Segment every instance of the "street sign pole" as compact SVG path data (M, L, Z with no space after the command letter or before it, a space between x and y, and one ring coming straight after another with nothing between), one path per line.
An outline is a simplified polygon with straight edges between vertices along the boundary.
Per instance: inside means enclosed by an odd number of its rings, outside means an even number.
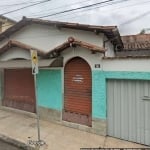
M40 134L40 123L39 119L40 119L39 115L38 104L37 97L37 93L38 87L36 83L37 83L36 80L37 75L39 71L38 68L38 60L37 51L33 50L31 50L31 55L32 69L32 74L34 75L34 79L35 93L36 108L37 120L37 129L38 137L38 141L31 141L30 139L29 143L34 143L35 145L36 150L39 150L41 146L46 145L46 144L42 139L41 141Z
M38 103L37 100L37 91L36 93L37 89L36 78L36 74L34 74L34 78L35 90L35 94L36 104L36 108L37 120L37 124L38 138L39 143L41 141L40 136L40 130L39 117Z
M38 138L38 142L41 142L40 135L40 131L39 116L38 104L37 97L37 87L38 89L36 82L36 74L38 74L38 62L37 51L33 50L31 50L31 55L32 69L32 73L34 76L34 81L35 89L35 93L36 107L37 120L37 124Z

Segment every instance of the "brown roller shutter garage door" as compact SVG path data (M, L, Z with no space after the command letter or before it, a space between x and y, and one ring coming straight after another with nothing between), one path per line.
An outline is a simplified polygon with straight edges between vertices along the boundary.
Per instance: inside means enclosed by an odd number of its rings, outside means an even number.
M64 93L65 91L64 98L64 105L63 120L72 122L82 124L89 126L91 126L91 110L92 112L91 103L91 72L90 67L87 62L82 59L78 57L72 59L66 64L64 74Z
M31 112L35 112L35 95L34 80L31 69L5 69L4 74L4 94L3 105L5 106L14 108L22 110Z

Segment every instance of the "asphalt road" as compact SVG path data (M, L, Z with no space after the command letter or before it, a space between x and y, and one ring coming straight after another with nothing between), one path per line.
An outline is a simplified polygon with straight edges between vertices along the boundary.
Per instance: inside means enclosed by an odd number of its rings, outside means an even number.
M5 142L0 140L0 150L22 150L24 149L17 148L17 147Z

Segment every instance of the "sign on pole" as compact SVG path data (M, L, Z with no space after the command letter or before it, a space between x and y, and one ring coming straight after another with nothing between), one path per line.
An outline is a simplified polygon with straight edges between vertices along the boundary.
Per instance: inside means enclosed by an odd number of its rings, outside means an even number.
M31 55L32 69L32 74L38 74L38 60L37 51L35 50L31 50Z
M37 121L38 136L38 141L42 141L40 139L40 130L39 117L38 104L37 99L37 95L36 88L37 90L36 78L36 74L38 74L38 60L37 51L33 50L31 50L31 55L32 69L32 73L34 76L35 91L36 106Z

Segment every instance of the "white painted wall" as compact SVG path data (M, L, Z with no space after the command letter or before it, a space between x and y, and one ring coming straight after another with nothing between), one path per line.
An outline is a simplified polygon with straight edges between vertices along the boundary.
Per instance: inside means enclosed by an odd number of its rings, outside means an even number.
M106 57L114 57L115 56L114 49L114 48L111 42L107 40L109 39L105 36L104 37L104 41L108 41L106 42L105 43L105 47L107 50L105 54Z
M96 35L94 32L84 31L77 30L71 29L65 29L63 28L59 29L55 27L47 26L49 25L45 25L31 24L33 25L29 25L23 28L19 31L12 35L9 39L13 39L40 49L44 51L48 51L58 46L66 41L67 41L68 37L73 36L73 37L83 41L91 43L99 46L103 46L103 34Z
M30 57L30 52L26 50L21 49L16 47L12 47L14 48L11 48L0 56L0 61L4 61L20 58L29 60L27 59L30 59L31 55Z
M58 29L58 28L45 25L32 24L25 27L20 30L8 38L10 39L5 40L0 43L1 46L5 44L9 40L15 40L37 48L42 50L46 52L58 46L66 41L67 41L68 37L73 36L73 37L83 41L103 47L103 44L104 38L107 39L102 33L98 35L97 35L93 32L76 30L72 29L67 29L61 28L63 29ZM67 48L69 49L63 51L62 55L64 58L64 63L65 63L69 60L74 57L79 56L85 59L89 64L92 70L101 70L101 67L99 68L95 68L95 64L99 64L101 65L101 60L104 54L100 53L93 54L92 55L90 50L79 47L78 47L74 49L72 48ZM30 59L30 53L27 51L17 48L11 48L10 50L5 53L0 57L0 61L4 61L13 59L18 58ZM105 44L107 49L108 49L107 56L113 56L112 46L109 42Z
M102 60L102 70L107 71L127 71L142 72L150 72L150 59L148 58L139 58L141 59L135 58L137 59L129 58L123 59L119 58L121 59L106 59Z
M90 66L92 70L101 70L101 68L95 68L95 64L100 64L101 66L101 61L103 56L105 56L101 53L91 54L91 51L80 47L76 47L78 48L69 48L64 51L63 51L62 55L64 58L64 67L66 63L72 58L76 57L80 57L87 61Z

